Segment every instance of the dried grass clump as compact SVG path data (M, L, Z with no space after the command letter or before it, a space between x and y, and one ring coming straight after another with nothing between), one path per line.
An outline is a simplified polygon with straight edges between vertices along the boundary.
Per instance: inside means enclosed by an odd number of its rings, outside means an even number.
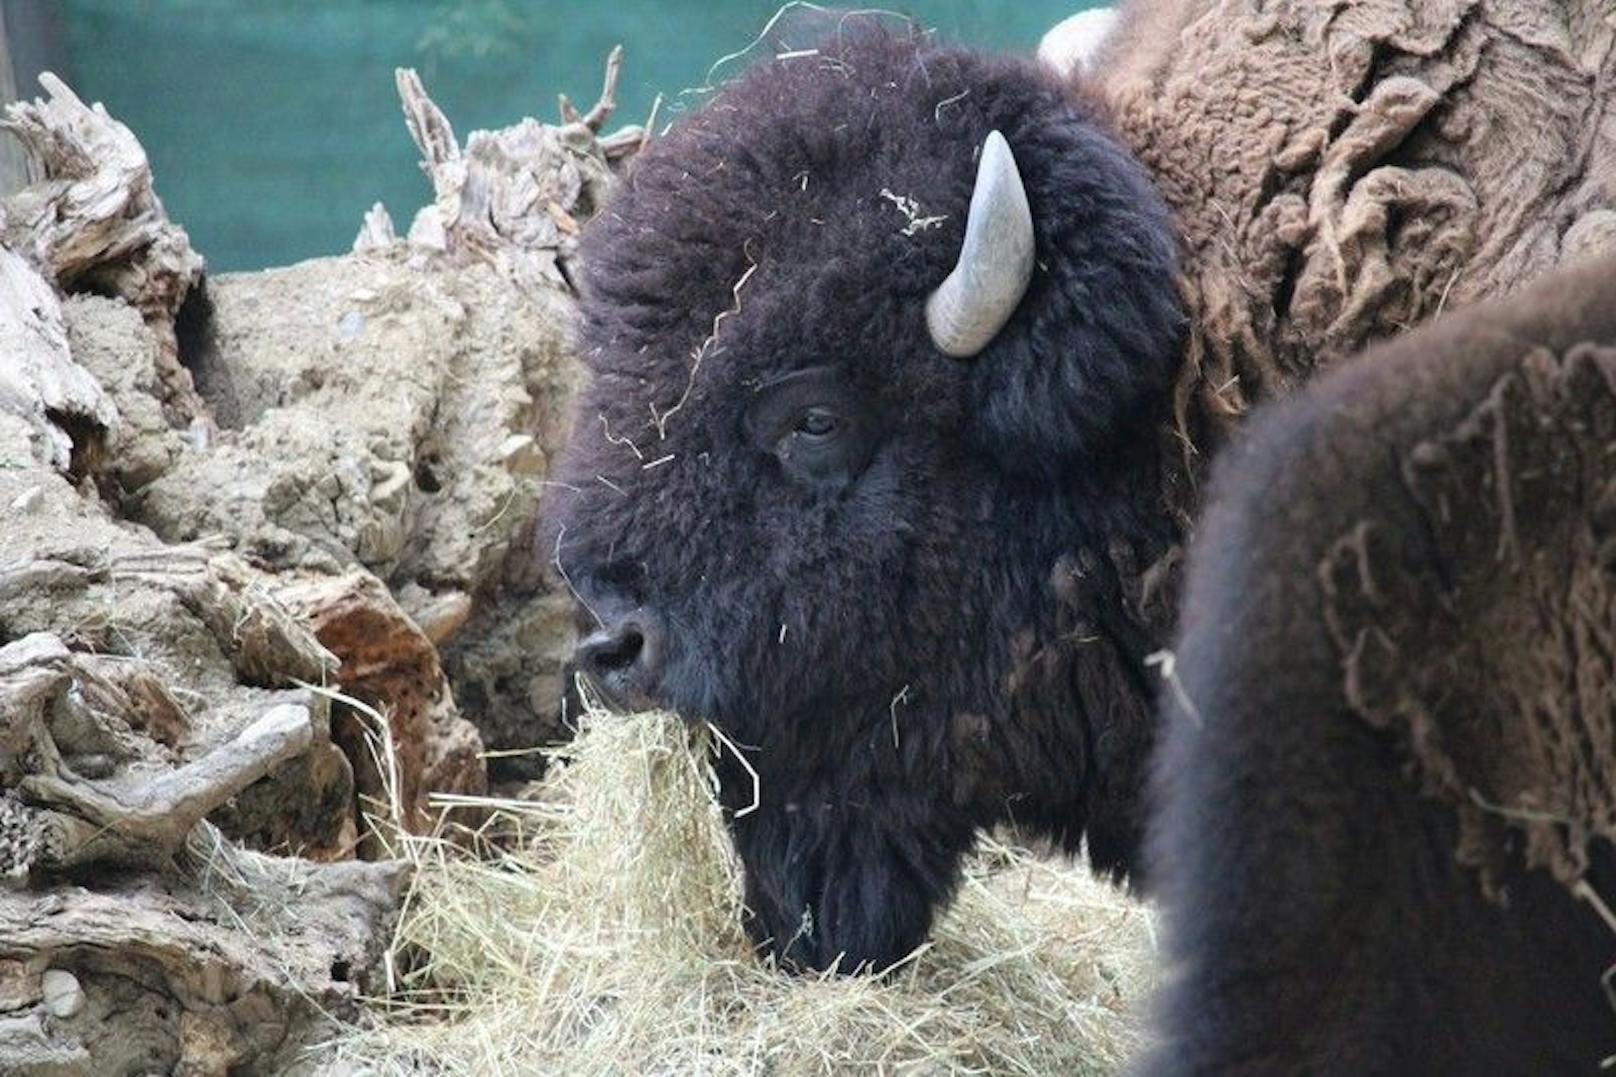
M419 842L408 849L420 866L396 944L399 963L415 961L382 1020L335 1045L341 1058L380 1073L710 1074L880 1072L1102 1073L1116 1070L1141 1042L1140 1009L1155 974L1149 911L1082 871L991 840L982 843L958 899L928 944L885 978L791 976L754 957L742 931L739 872L716 801L705 738L671 715L595 717L552 768L536 804L503 803L500 823L520 829L517 842L483 860L442 842Z

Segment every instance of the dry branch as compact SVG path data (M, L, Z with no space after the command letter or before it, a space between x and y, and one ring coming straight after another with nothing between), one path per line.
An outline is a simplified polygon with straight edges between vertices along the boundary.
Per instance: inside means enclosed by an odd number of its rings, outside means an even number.
M281 764L306 751L314 738L310 713L302 706L284 705L272 709L230 743L185 766L137 779L112 782L86 781L68 772L27 776L17 785L24 802L49 814L48 839L41 850L40 868L66 869L94 862L141 867L160 867L169 860L205 816Z
M599 134L617 108L616 91L621 72L623 53L622 45L616 45L611 51L607 59L603 86L600 97L587 114L580 115L568 96L563 93L558 95L559 112L564 124L582 123L592 134Z

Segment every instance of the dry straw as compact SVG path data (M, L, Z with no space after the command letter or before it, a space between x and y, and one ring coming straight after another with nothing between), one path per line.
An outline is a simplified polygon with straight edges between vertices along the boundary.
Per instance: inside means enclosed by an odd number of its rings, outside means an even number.
M397 989L371 1027L351 1030L321 1054L377 1074L803 1074L835 1072L1049 1074L1114 1073L1140 1044L1140 1012L1154 975L1155 955L1150 913L1081 869L994 841L982 843L958 898L926 946L885 977L791 976L754 957L742 931L738 870L714 796L707 739L673 716L595 717L551 768L533 803L498 801L491 826L503 829L501 840L482 841L481 857L439 840L412 839L400 850L419 864L396 944Z

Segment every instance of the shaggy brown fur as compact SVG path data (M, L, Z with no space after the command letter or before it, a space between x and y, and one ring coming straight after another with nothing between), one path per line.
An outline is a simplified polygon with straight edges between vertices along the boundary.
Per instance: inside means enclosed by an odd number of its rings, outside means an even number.
M1127 4L1132 16L1111 42L1095 79L1122 138L1148 168L1182 227L1186 245L1186 287L1193 328L1178 399L1180 426L1205 457L1250 403L1286 393L1344 356L1446 311L1509 293L1576 254L1616 246L1616 119L1610 87L1616 83L1616 37L1607 0L1191 0Z
M1599 981L1616 948L1611 931L1565 882L1616 898L1610 841L1616 829L1616 258L1561 272L1509 301L1479 306L1368 354L1261 417L1226 453L1192 556L1177 667L1186 704L1173 708L1159 762L1152 858L1167 911L1174 979L1163 1007L1163 1045L1149 1072L1225 1074L1589 1072L1616 1047L1616 1021Z

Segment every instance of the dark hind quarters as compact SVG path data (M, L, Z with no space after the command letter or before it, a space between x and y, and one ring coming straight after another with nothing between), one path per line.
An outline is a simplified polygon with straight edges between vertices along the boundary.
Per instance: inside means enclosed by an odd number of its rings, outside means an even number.
M1174 973L1161 1002L1151 1073L1591 1072L1616 1049L1616 1014L1600 982L1616 953L1616 935L1569 887L1586 855L1585 881L1597 894L1616 895L1611 845L1597 837L1616 761L1606 757L1616 676L1608 646L1612 591L1600 509L1616 484L1616 261L1562 271L1512 300L1477 306L1377 349L1256 417L1223 455L1192 552L1175 664L1190 710L1169 701L1154 781L1159 807L1149 839Z

